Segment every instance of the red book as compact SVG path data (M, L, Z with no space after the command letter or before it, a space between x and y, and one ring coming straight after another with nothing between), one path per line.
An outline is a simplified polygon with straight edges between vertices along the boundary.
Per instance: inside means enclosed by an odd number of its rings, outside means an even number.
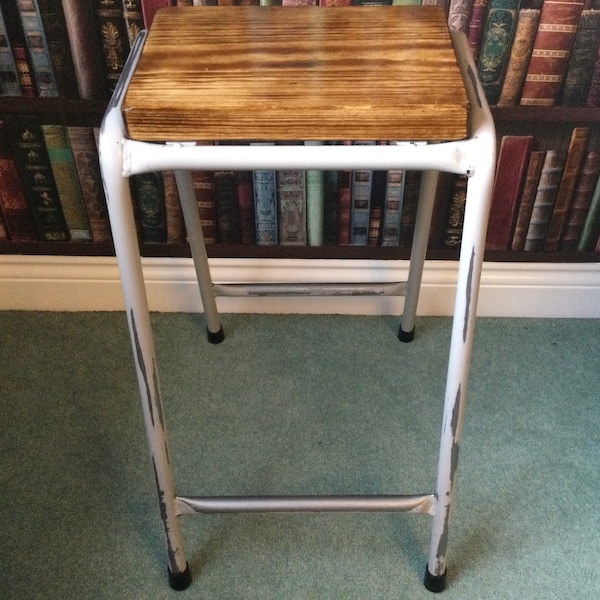
M486 250L507 250L511 242L521 193L530 156L534 146L534 136L517 136L504 136L501 141L494 185L492 195L492 202L486 242Z
M143 19L145 28L148 29L150 28L152 21L156 12L161 8L167 7L172 5L171 0L141 0Z
M521 96L520 105L554 106L561 90L575 36L584 4L582 0L544 0L537 33Z

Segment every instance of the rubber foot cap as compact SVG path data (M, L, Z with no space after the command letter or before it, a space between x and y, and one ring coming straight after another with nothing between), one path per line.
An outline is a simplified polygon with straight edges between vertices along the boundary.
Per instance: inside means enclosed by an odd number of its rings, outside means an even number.
M182 591L188 588L192 582L192 577L190 569L188 564L186 562L186 569L182 573L174 574L169 570L168 572L169 580L169 585L173 590L178 591Z
M430 573L428 567L426 567L424 579L424 585L427 590L434 593L438 593L442 592L446 589L447 581L447 572L445 572L441 575L437 576Z
M406 343L411 342L414 340L415 336L415 331L414 327L411 331L407 332L402 329L402 327L400 327L398 333L398 339L403 342Z
M224 332L222 327L216 332L212 332L207 329L207 338L210 344L217 344L221 343L224 339Z

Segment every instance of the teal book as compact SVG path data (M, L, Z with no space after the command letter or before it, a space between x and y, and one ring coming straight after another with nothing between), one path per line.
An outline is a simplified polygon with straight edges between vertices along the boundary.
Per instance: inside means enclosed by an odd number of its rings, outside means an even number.
M311 246L320 246L324 244L325 224L324 225L325 213L325 172L321 170L306 170L306 212L307 234L307 244ZM322 145L324 142L314 141L306 141L305 145Z
M135 175L131 178L131 182L135 205L137 209L138 223L143 243L167 243L167 226L164 193L164 185L161 173L157 172L151 172Z
M253 183L255 214L256 240L257 245L278 245L278 220L277 191L276 170L255 170L253 173ZM266 145L263 143L256 143L255 145Z
M511 49L519 10L520 0L489 0L487 16L484 25L480 49L478 69L480 80L489 104L493 105L497 104L501 92L503 80Z
M0 12L0 95L11 96L22 96L16 64L15 58L13 54L6 24L1 9Z

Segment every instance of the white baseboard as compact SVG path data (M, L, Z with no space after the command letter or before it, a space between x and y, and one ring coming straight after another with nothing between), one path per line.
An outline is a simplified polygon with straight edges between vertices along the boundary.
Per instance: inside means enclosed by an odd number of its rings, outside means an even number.
M110 257L5 256L0 256L0 310L91 311L115 311L124 309L116 260ZM483 316L600 318L600 263L485 263L482 275L478 314ZM249 259L211 259L213 279L219 283L321 282L386 282L405 279L408 267L407 261ZM218 305L221 312L383 314L401 314L403 298L370 297L318 297L218 298ZM176 258L144 258L144 269L151 311L162 312L198 312L202 310L191 260ZM425 316L449 316L453 311L457 263L450 261L427 261L425 268L418 313Z

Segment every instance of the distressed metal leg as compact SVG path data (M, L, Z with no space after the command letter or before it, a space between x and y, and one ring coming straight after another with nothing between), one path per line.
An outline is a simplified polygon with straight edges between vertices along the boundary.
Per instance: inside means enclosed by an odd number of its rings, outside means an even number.
M435 592L441 592L446 586L446 557L451 509L460 443L463 418L481 272L485 243L493 170L493 160L487 165L480 165L468 183L466 208L460 256L455 308L452 329L438 467L436 490L437 505L433 521L429 559L424 582L428 590Z
M99 143L100 162L114 242L120 273L139 389L141 398L147 437L152 459L167 545L169 580L173 589L185 589L192 581L183 549L182 538L175 502L175 493L162 412L158 377L156 367L156 359L135 223L128 180L122 174L122 146L124 130L120 112L120 99L116 93L107 112L102 126Z
M191 172L176 170L175 175L193 259L205 315L208 339L212 343L219 343L224 340L224 335L216 305L213 283L211 278L206 249L199 215L194 193Z
M406 285L405 300L398 337L402 342L411 342L414 338L414 334L417 306L428 242L429 233L438 179L438 171L424 171L422 177L410 262L408 279Z

